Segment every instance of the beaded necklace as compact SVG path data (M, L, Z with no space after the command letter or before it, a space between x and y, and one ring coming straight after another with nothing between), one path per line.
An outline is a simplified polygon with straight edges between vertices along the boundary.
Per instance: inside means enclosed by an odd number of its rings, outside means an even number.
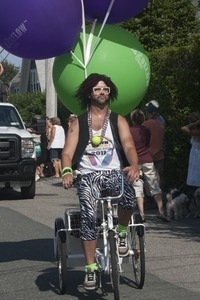
M97 147L101 144L102 140L105 135L106 130L108 125L109 118L110 116L111 110L108 108L105 116L103 126L101 131L101 135L99 136L97 135L93 136L92 125L91 109L90 111L88 108L88 122L89 132L89 136L91 143L93 147Z

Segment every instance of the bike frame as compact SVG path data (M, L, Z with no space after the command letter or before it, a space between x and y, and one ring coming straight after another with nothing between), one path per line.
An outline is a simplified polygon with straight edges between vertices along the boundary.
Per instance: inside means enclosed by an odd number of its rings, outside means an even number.
M119 194L115 196L108 195L106 190L95 191L95 179L93 183L89 177L92 196L96 202L96 207L100 206L100 211L101 215L100 220L100 224L98 225L99 216L97 211L97 243L95 251L95 258L100 270L99 283L99 287L102 288L101 276L103 272L110 275L113 286L114 295L115 299L119 299L119 292L118 285L119 275L123 272L122 267L123 257L119 257L117 224L113 220L113 218L118 218L117 210L118 204L113 203L122 197L124 193L124 176L121 171L121 183L119 189ZM58 264L60 293L65 294L67 282L66 271L68 264L71 258L73 262L71 266L78 265L85 265L85 255L79 250L82 249L81 240L79 236L80 222L80 216L81 212L76 207L72 207L65 210L65 219L59 218L55 219L54 251L54 253ZM142 254L137 261L139 250L143 249L141 253L144 253L145 248L140 246L141 245L146 245L142 243L145 232L145 227L143 223L139 223L140 219L136 218L132 217L129 223L128 239L129 247L129 255L136 259L130 261L133 265L136 282L138 288L142 288L144 283L145 273L145 264L138 268L141 259L145 261ZM132 241L137 241L134 237L136 232L139 237L139 249L134 247ZM134 234L130 229L134 226ZM69 260L66 264L66 256Z
M96 247L95 256L101 255L101 265L99 266L101 270L108 274L109 274L110 270L110 256L109 254L110 252L108 240L108 232L112 230L115 234L115 235L117 239L117 234L116 227L113 223L113 212L114 206L113 201L119 200L123 195L124 191L124 178L122 172L121 175L121 186L120 188L121 192L116 196L108 196L102 197L97 195L94 190L92 182L91 183L91 193L93 197L96 201L98 203L99 201L101 206L102 220L99 231L102 230L103 238L103 253L100 252L98 247L97 249ZM118 257L119 264L119 268L120 272L122 271L121 266L122 260L119 256L119 253L117 253ZM98 259L97 258L97 263L99 263ZM106 210L105 208L106 205ZM106 219L107 216L107 221Z

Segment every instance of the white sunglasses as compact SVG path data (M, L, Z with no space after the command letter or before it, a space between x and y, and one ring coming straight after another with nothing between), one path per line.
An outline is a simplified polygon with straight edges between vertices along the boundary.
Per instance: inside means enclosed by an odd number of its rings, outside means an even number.
M99 93L104 92L105 94L109 94L110 92L110 87L93 87L93 93L96 94L101 94Z

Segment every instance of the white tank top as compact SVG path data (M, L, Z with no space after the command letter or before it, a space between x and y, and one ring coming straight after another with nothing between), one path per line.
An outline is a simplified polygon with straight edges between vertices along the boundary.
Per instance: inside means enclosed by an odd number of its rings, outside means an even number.
M62 149L64 147L65 139L65 133L63 127L59 125L54 125L54 126L56 130L55 129L55 134L54 139L51 145L51 149L52 148Z
M77 168L78 173L84 174L96 171L111 170L115 169L116 170L120 170L120 162L114 145L114 141L110 125L110 121L109 120L108 125L106 131L101 144L97 147L93 147L90 141L88 141L88 144L80 161ZM98 136L102 135L101 134L101 130L97 131L93 131L93 136L97 135Z

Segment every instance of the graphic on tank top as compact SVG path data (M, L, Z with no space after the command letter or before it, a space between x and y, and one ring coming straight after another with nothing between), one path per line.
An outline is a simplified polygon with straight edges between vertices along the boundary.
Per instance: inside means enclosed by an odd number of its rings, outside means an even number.
M82 172L80 173L85 173L90 172L96 170L110 170L114 169L119 170L120 168L120 162L114 145L114 141L110 125L108 122L108 126L104 137L102 137L102 142L98 146L94 147L89 139L88 144L78 165L78 170ZM101 130L97 131L93 131L93 136L100 136L101 134Z
M109 165L112 159L113 155L114 146L112 141L109 138L103 137L102 141L100 145L96 147L94 147L91 145L91 141L85 150L84 155L86 155L88 162L91 166L102 166L104 167Z

